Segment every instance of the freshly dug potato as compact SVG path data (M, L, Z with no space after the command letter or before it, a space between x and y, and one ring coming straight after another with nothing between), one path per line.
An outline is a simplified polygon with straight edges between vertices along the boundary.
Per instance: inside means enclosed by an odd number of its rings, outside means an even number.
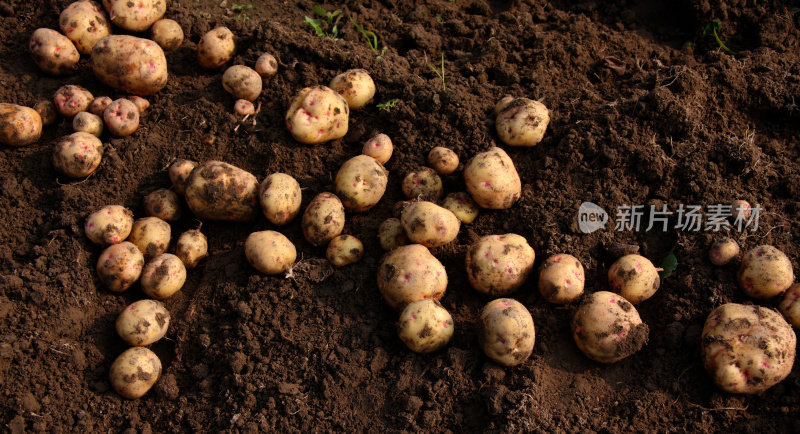
M33 33L29 42L29 49L33 60L40 69L47 73L57 76L74 72L75 66L80 59L80 54L74 44L65 36L52 29L40 28Z
M140 114L147 110L150 106L150 102L148 100L136 95L132 95L125 99L130 100L137 108Z
M14 104L0 103L0 142L8 146L17 147L25 146L37 141L41 136L43 123L40 114L34 109Z
M302 89L294 98L285 118L287 127L294 138L301 143L310 144L316 144L341 138L347 133L349 118L349 108L344 98L326 86L316 86Z
M486 355L497 363L506 366L515 366L525 361L532 352L535 340L535 330L532 316L526 307L514 299L500 298L487 303L481 311L478 336L480 345Z
M335 180L335 190L347 210L353 212L360 212L367 211L378 203L384 194L388 181L388 171L374 158L364 155L358 155L345 162L338 171Z
M464 192L457 192L448 194L442 202L442 207L452 212L461 222L469 224L473 222L479 213L479 207L468 193Z
M55 106L53 102L48 100L44 100L39 102L34 105L33 109L40 115L42 122L42 126L48 126L53 124L57 121L58 117L58 113Z
M331 240L326 251L326 257L331 264L335 267L342 267L360 261L364 254L364 248L362 243L357 237L350 235L339 235Z
M140 96L152 95L160 90L167 84L168 74L166 59L163 51L158 44L150 40L126 35L110 35L97 42L93 48L91 57L93 70L97 78L106 85L118 90Z
M176 243L176 254L181 260L187 269L192 269L196 267L200 260L208 256L208 244L206 236L201 233L199 229L193 229L185 232L179 237Z
M438 146L435 147L429 152L427 160L429 165L440 175L448 175L454 172L457 168L459 164L459 158L455 152L448 148Z
M274 56L270 53L262 53L256 61L255 66L255 70L260 76L265 78L273 76L277 73L278 65L277 61Z
M401 185L401 189L406 198L414 200L417 199L431 201L437 201L442 197L444 189L442 181L438 174L433 169L426 167L421 167L420 169L408 173L403 180Z
M516 98L500 110L496 119L496 128L498 135L503 142L511 146L534 146L542 140L550 120L549 111L543 103L526 98Z
M390 218L381 223L378 229L378 237L382 248L386 251L391 251L401 246L409 244L409 241L398 218Z
M138 129L139 123L139 109L133 102L127 99L117 99L107 106L103 114L104 120L111 134L117 137L125 137L130 135Z
M58 89L54 96L54 103L59 113L63 116L70 119L80 112L87 110L94 98L90 91L78 85L65 85Z
M174 222L180 219L182 213L181 202L178 195L174 192L168 189L161 188L149 193L144 199L144 207L146 215L158 218L168 222Z
M238 115L242 116L251 115L255 114L255 107L252 102L244 99L237 99L234 105L234 112Z
M468 278L474 289L486 295L493 296L504 296L518 289L524 282L532 271L535 258L534 251L525 238L516 234L506 234L504 235L488 235L483 237L478 241L470 246L466 254L466 269Z
M574 314L571 324L573 337L580 350L590 359L603 363L613 363L623 359L637 352L647 342L649 331L647 325L642 323L640 316L634 306L622 296L606 291L598 291L585 297Z
M609 286L613 291L621 295L633 304L637 304L650 298L658 289L660 285L659 269L654 266L651 261L641 255L631 254L620 257L611 267L608 272Z
M780 311L791 325L795 328L800 328L800 301L800 283L791 286L785 293L778 307Z
M350 109L357 110L363 107L372 100L375 93L375 84L367 71L363 69L351 69L333 78L329 87L341 95L347 102Z
M427 248L419 244L411 244L396 248L385 255L378 271L377 280L379 290L388 304L394 309L399 311L409 303L424 299L440 300L445 292L448 280L445 268L430 252Z
M132 242L124 241L117 244L113 244L105 249L99 257L96 269L98 277L102 284L110 290L116 292L121 292L126 290L140 278L145 262L144 257L139 249Z
M245 254L248 261L257 271L270 275L282 273L286 271L295 263L296 257L296 249L293 243L281 233L274 231L269 230L250 233L245 242Z
M85 233L90 240L96 244L104 245L109 244L116 244L125 240L131 232L134 220L132 211L120 205L107 205L89 215L86 220L84 228Z
M328 192L324 192L317 195L309 204L304 212L301 225L305 239L314 246L320 246L325 244L340 234L344 228L345 218L345 212L344 207L340 199L334 194Z
M186 181L193 170L198 164L194 161L182 159L178 159L169 166L168 175L173 185L174 191L182 196L185 192Z
M402 217L402 212L409 206L416 201L410 200L405 200L403 201L399 201L394 204L392 208L392 213L393 217L398 218Z
M140 347L149 345L159 340L164 337L168 329L170 318L169 312L166 308L160 301L148 299L144 299L135 302L126 307L120 314L116 321L116 330L120 337L131 346Z
M87 111L98 116L102 117L106 108L114 101L110 97L104 96L94 98L87 110Z
M477 204L483 208L496 209L506 209L511 207L519 198L521 194L521 181L512 161L506 152L500 148L494 147L488 151L477 154L468 162L464 170L464 177L467 189Z
M747 295L756 299L767 299L780 294L790 287L794 281L794 275L792 265L788 257L781 251L770 245L762 245L752 249L744 255L737 277L740 286Z
M292 221L298 214L301 206L302 198L302 192L299 184L296 179L289 175L284 173L275 173L266 177L259 187L259 200L263 213L268 220L276 225L285 225Z
M145 265L141 277L141 290L149 297L160 300L166 299L181 289L185 282L187 276L185 267L182 261L175 255L167 253L162 253L154 258Z
M451 315L437 300L423 299L408 304L401 313L397 325L398 335L408 348L417 353L431 353L445 346L451 340L454 330L454 323Z
M103 121L100 117L88 112L84 112L77 113L73 119L73 127L74 131L88 133L98 137L102 134L103 128Z
M583 266L578 259L571 255L567 254L557 254L548 258L542 266L539 277L538 286L539 291L543 298L551 303L558 304L567 304L577 299L583 294L585 281L585 274Z
M154 217L144 217L134 221L128 240L138 247L148 261L166 252L170 242L171 236L171 228L169 224L160 218Z
M136 3L130 0L103 0L103 4L112 22L117 26L125 30L133 32L142 32L148 29L156 22L162 18L166 10L166 0L136 0Z
M162 365L157 355L146 347L132 347L122 353L113 363L110 370L110 381L112 386L117 393L126 398L133 399L137 399L145 395L152 387L161 375Z
M244 99L250 101L254 101L261 94L262 88L262 78L255 70L243 65L235 65L227 68L222 77L222 84L224 89L236 99Z
M730 238L715 241L711 247L709 254L711 262L715 265L720 266L726 265L739 255L740 251L740 247L736 241Z
M386 164L390 158L393 152L393 145L391 139L385 134L378 134L367 141L364 145L362 150L362 154L372 157L382 164Z
M431 202L422 201L413 202L403 210L400 219L407 236L411 242L421 244L427 247L437 247L449 243L457 237L460 227L460 221L452 212Z
M214 29L203 35L197 46L197 55L200 66L205 69L215 69L220 67L230 60L235 50L234 34L226 27L222 26Z
M741 220L745 222L751 217L752 213L752 209L750 204L745 200L734 200L731 204L731 211L732 217L734 221Z
M241 222L253 220L258 212L258 182L256 177L250 173L232 165L218 161L208 161L197 166L191 173L185 184L185 198L189 207L197 217L205 219Z
M796 347L796 336L790 325L774 310L759 306L730 303L720 306L712 311L705 323L702 335L702 355L705 368L717 386L728 393L758 394L764 391L786 378L790 374L794 362Z
M151 39L157 43L166 53L177 49L181 46L184 39L184 33L181 27L176 21L169 19L160 19L154 23L150 29Z
M95 136L91 134L83 132L77 132L61 138L55 143L52 161L55 169L60 173L72 178L80 178L88 176L96 170L101 161L103 149L102 142Z
M515 99L514 97L510 95L505 95L501 100L497 102L493 110L493 113L495 117L510 103Z
M90 54L96 42L111 33L111 26L104 12L96 2L83 0L74 2L62 11L59 18L59 23L61 30L75 45L78 51L82 54Z

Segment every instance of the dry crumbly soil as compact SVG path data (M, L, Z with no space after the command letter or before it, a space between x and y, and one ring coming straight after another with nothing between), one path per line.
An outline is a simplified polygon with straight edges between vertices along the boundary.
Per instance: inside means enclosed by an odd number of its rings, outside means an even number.
M94 432L265 431L496 431L581 432L664 431L779 432L800 430L800 379L797 366L786 380L758 396L734 396L716 389L699 360L699 337L706 314L724 302L752 302L735 285L735 265L714 268L707 258L708 246L720 235L705 231L615 231L612 226L587 235L579 231L576 218L579 205L588 200L612 211L623 205L714 205L742 198L763 207L757 231L731 232L744 249L771 243L787 253L798 271L800 228L800 122L799 3L795 1L608 1L366 0L324 4L344 11L339 40L320 39L303 21L314 1L253 1L245 19L223 0L169 1L167 16L179 22L188 36L183 48L168 54L170 81L151 101L138 132L124 139L102 138L107 145L101 168L86 180L73 181L57 176L50 163L52 142L72 129L66 120L47 128L38 144L0 150L0 424L10 431ZM396 146L386 195L373 211L348 215L345 231L364 240L367 256L360 263L330 272L320 260L325 251L304 241L297 221L281 229L296 245L302 261L291 278L261 276L244 261L243 242L250 232L274 228L263 218L244 224L203 221L212 255L190 274L184 289L165 302L173 319L166 339L152 346L163 362L163 375L152 392L139 400L125 400L111 390L107 377L111 361L126 348L112 327L118 312L128 303L144 297L137 285L121 295L101 288L93 268L101 250L82 234L85 216L105 204L123 204L143 217L142 196L170 184L164 168L177 158L227 161L262 178L278 170L295 176L303 188L304 206L316 193L332 190L332 179L341 162L359 153L363 142L379 131L390 135ZM447 266L450 282L442 303L453 315L457 330L448 348L428 356L409 352L393 331L397 315L381 299L374 280L382 252L375 236L378 225L392 214L404 174L424 164L427 151L437 145L452 148L463 160L498 143L491 115L495 102L507 94L542 100L553 114L544 142L533 148L508 150L523 180L522 199L509 210L483 212L473 224L463 226L457 240L432 252ZM476 339L477 315L486 300L468 286L463 259L468 245L481 235L510 232L525 236L537 253L537 268L548 255L567 251L580 259L587 270L587 291L608 290L605 276L613 258L603 246L611 241L636 245L657 264L672 251L679 263L653 298L636 306L651 332L647 345L633 356L610 366L592 362L580 353L568 332L572 308L555 307L540 299L533 278L513 295L531 310L538 334L532 357L518 367L503 368L483 356ZM83 85L97 95L121 96L96 82L86 58L73 75L54 79L39 72L27 53L27 39L37 27L57 28L58 15L69 1L0 1L1 101L32 105L68 82ZM352 114L350 130L343 139L312 147L295 143L282 123L291 96L305 86L322 84L349 67L367 69L379 88L374 103ZM266 82L255 123L241 121L232 113L233 101L220 84L221 71L200 71L193 52L200 35L220 24L232 28L238 45L232 64L251 64L265 50L279 58L279 74ZM387 49L379 59L348 19L374 31ZM721 20L720 36L737 55L727 54L703 28L714 19ZM189 214L173 226L173 235L201 224ZM464 190L459 172L444 179L447 191ZM444 54L446 89L428 65L439 67ZM398 100L391 112L378 109L376 104Z

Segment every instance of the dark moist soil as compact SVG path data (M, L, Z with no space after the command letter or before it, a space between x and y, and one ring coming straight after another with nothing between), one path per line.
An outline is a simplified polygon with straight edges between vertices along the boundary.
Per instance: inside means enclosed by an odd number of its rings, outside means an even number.
M46 128L42 140L25 148L0 148L0 422L11 431L97 432L260 431L506 431L577 432L668 431L775 432L800 430L800 379L797 366L785 381L756 397L721 393L704 371L699 356L701 327L708 313L723 302L752 303L735 284L736 264L715 268L708 260L709 245L721 235L708 231L615 231L613 225L588 235L579 230L576 217L581 202L590 201L613 213L622 205L712 206L741 198L763 207L757 231L731 232L744 249L772 243L799 264L800 213L800 74L798 1L602 1L352 1L324 5L344 10L339 40L320 39L304 21L315 3L309 0L256 2L239 15L226 0L171 1L166 16L180 22L188 38L181 49L168 54L170 78L166 88L154 96L137 132L123 140L102 136L107 146L100 169L83 181L58 177L51 164L52 142L72 130L68 120ZM296 244L300 261L291 279L258 274L245 260L242 243L250 232L275 228L262 217L249 224L202 221L212 255L191 272L183 289L165 302L173 318L166 338L152 346L163 362L163 375L149 394L138 400L123 399L109 387L109 366L126 347L114 331L114 319L125 305L144 297L137 284L121 295L102 288L94 270L101 249L83 235L84 218L106 204L123 204L142 218L144 195L170 184L165 170L174 159L223 160L263 177L278 170L295 176L302 187L304 206L318 193L330 190L338 166L360 152L363 142L382 131L395 142L387 194L372 211L347 216L345 231L363 240L367 256L359 263L329 272L323 250L304 241L297 221L279 229ZM494 104L506 94L542 100L553 114L544 142L533 148L507 148L523 182L521 201L508 210L485 211L450 244L432 251L447 268L450 282L442 303L454 316L456 332L448 347L429 356L410 353L394 332L397 316L380 297L375 276L382 252L375 231L401 197L400 182L406 173L421 166L432 146L449 146L464 160L499 143L491 116ZM476 327L480 307L488 301L471 289L465 276L464 253L471 242L481 235L512 232L525 236L536 251L536 266L559 251L576 255L587 269L587 291L608 290L606 274L614 258L603 245L614 242L636 245L657 264L672 251L679 264L654 296L636 307L650 330L649 342L635 355L609 366L590 361L576 347L568 330L572 309L550 305L539 297L535 275L513 295L532 312L538 335L532 357L515 368L504 368L486 358L478 345ZM50 97L61 84L82 84L96 95L123 96L97 82L86 58L73 75L53 79L38 71L26 50L28 38L37 27L55 28L66 0L0 2L1 101L29 105ZM291 97L303 87L324 83L348 68L368 69L378 88L374 103L352 114L345 138L312 147L295 143L282 122ZM232 28L238 41L233 64L252 64L263 51L279 58L279 74L265 82L258 115L243 122L232 113L234 100L221 88L221 72L198 69L194 48L202 34L220 24ZM373 52L348 18L375 32L386 53ZM716 18L722 22L717 35L736 55L728 54L703 27ZM190 212L171 227L175 235L201 224ZM447 192L464 190L459 172L444 179ZM445 87L429 65L440 68L443 54ZM398 102L390 111L376 108L391 99Z

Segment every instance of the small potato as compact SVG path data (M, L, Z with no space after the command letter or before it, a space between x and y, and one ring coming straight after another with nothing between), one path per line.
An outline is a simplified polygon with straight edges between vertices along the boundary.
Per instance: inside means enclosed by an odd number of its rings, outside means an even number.
M417 353L431 353L445 346L451 340L454 330L454 323L451 315L437 300L423 299L408 304L401 313L397 325L398 335L408 348Z
M35 64L43 71L50 74L58 76L74 72L76 65L80 59L80 54L74 44L65 36L52 29L40 28L33 33L29 42L29 50Z
M203 35L197 46L197 56L200 66L205 69L215 69L220 67L230 60L235 50L234 34L226 27L218 27Z
M185 198L189 207L197 217L204 219L240 222L251 221L257 216L259 207L258 200L258 189L259 185L256 177L247 171L226 163L218 161L208 161L197 166L191 173L185 184Z
M396 248L385 255L378 271L377 280L379 290L388 304L395 310L401 310L409 303L424 299L440 300L445 292L448 280L445 268L430 252L427 248L419 244L411 244Z
M580 350L590 359L603 363L613 363L623 359L637 352L647 342L649 331L647 325L642 323L640 316L634 306L622 296L607 291L598 291L585 297L574 314L571 324L573 337Z
M340 235L344 227L345 219L345 212L344 207L340 199L334 194L328 192L324 192L317 195L308 205L303 215L301 226L305 239L314 246L320 246L325 244L337 236Z
M147 110L150 106L150 102L146 99L143 98L136 95L133 95L126 98L127 99L134 103L138 110L140 114Z
M442 202L442 207L450 211L462 222L468 224L472 223L479 214L479 207L468 193L464 192L458 192L454 193L448 194Z
M296 257L296 249L293 243L289 239L279 232L269 230L250 233L245 242L245 254L248 261L255 269L262 273L270 275L282 273L286 271L295 263Z
M329 87L341 95L347 102L350 109L357 110L363 107L372 100L375 93L375 84L367 71L363 69L352 69L338 75L331 80Z
M88 133L98 137L102 134L103 128L103 121L100 117L88 112L79 112L73 119L73 127L74 131Z
M141 289L147 296L155 299L162 300L171 296L181 289L185 282L187 276L185 267L182 261L177 256L168 253L164 253L157 256L145 265L141 277Z
M296 179L289 175L284 173L274 173L265 178L259 187L259 200L263 214L272 223L279 226L287 224L293 220L299 213L302 200L302 192L299 184Z
M516 234L507 234L503 235L486 235L468 248L466 255L466 269L468 278L474 289L486 295L493 296L504 296L518 289L524 282L532 271L535 258L534 251L525 238Z
M277 61L273 55L269 53L264 53L255 61L255 70L260 76L265 78L273 76L277 73L278 65Z
M168 189L161 188L149 193L144 199L144 207L146 215L159 218L168 222L174 222L180 219L182 213L181 202L178 195L174 192Z
M42 126L48 126L54 124L58 119L58 113L56 108L53 102L48 100L44 100L39 102L35 104L33 108L40 116L42 120Z
M137 399L145 395L152 387L161 375L162 365L157 355L146 347L132 347L121 354L112 364L109 375L111 384L115 391L122 396L129 399Z
M516 98L500 110L496 119L496 128L498 135L503 142L511 146L524 146L528 147L537 145L543 139L545 131L550 121L549 111L543 103L525 98Z
M154 217L144 217L134 221L128 240L138 247L148 261L166 252L170 242L171 236L171 228L169 224L160 218Z
M531 355L535 340L535 331L533 319L527 308L516 300L507 298L500 298L487 303L481 311L478 336L480 345L486 355L499 364L510 367L518 365L526 360Z
M255 70L243 65L235 65L228 68L224 73L222 77L222 84L224 89L235 98L253 101L261 94L262 88L262 78Z
M244 99L237 99L234 105L234 111L237 115L242 116L251 115L255 114L255 107L252 102Z
M460 227L460 221L452 212L431 202L423 201L412 203L403 210L400 219L407 236L411 242L421 244L427 247L439 247L452 241L457 237Z
M613 291L621 295L633 304L637 304L650 298L658 289L660 285L659 269L654 266L651 261L641 255L631 254L619 258L611 267L608 272L609 286Z
M185 232L179 237L176 243L176 254L181 260L187 269L193 269L198 265L199 261L208 256L208 244L206 236L201 233L199 229L193 229Z
M141 96L151 95L159 91L166 85L168 78L167 62L163 51L159 45L152 41L127 35L110 35L97 42L93 48L91 57L93 72L100 81L109 86L120 91Z
M132 101L125 99L117 99L107 106L103 114L103 118L111 134L117 137L125 137L130 135L138 129L139 123L139 109Z
M711 262L715 265L720 266L726 265L739 255L740 251L740 247L736 241L730 238L726 238L715 242L711 247L709 254Z
M567 304L579 298L584 293L585 275L584 268L578 259L571 255L567 254L557 254L548 258L542 266L539 277L538 286L539 291L543 298L549 302L555 304Z
M326 257L331 264L335 267L341 267L349 265L359 261L364 256L364 250L362 242L356 237L351 235L339 235L331 240L326 251Z
M391 251L401 246L409 244L409 241L398 218L390 218L381 223L378 229L378 237L382 248L386 251Z
M130 0L103 0L103 4L110 17L111 21L117 26L125 30L133 32L142 32L148 29L156 22L162 18L166 10L167 1L163 0L137 0L134 8L134 3Z
M458 168L459 162L459 158L455 152L448 148L436 146L429 152L427 160L429 165L440 175L448 175L454 172Z
M442 197L444 189L442 181L438 174L433 169L426 167L421 167L420 169L408 173L403 180L401 185L401 189L406 198L416 200L438 201Z
M515 99L514 97L510 95L505 95L501 100L497 102L493 110L493 113L495 117L510 103Z
M479 206L490 209L508 209L518 200L521 194L521 181L512 160L505 151L496 147L488 151L477 154L468 162L464 170L464 177L467 189Z
M75 45L78 51L82 54L90 54L96 42L111 33L111 26L104 11L101 9L100 5L92 1L83 0L74 2L62 11L59 18L59 23L61 30Z
M374 158L364 155L358 155L345 162L338 171L335 180L335 190L347 210L351 212L365 212L377 204L383 196L388 182L388 171Z
M747 295L756 299L766 299L779 295L791 286L794 281L794 275L792 265L788 257L781 251L770 245L762 245L752 249L744 255L737 277L740 286Z
M90 91L80 86L74 85L65 85L58 89L54 96L54 103L59 113L63 116L70 119L80 112L87 111L89 106L94 99Z
M87 110L87 111L98 116L102 117L106 108L114 101L110 97L104 96L94 98Z
M198 165L196 162L190 160L178 159L169 166L168 175L173 185L173 188L175 192L181 195L185 194L185 187L186 181L194 168Z
M134 220L132 211L120 205L107 205L89 215L86 220L84 227L85 234L93 242L100 245L115 244L122 242L128 237L131 231Z
M349 114L349 108L344 98L326 86L316 86L302 89L294 98L285 118L287 127L295 140L307 144L316 144L344 137L348 130Z
M800 284L794 284L786 291L778 307L780 311L791 325L795 328L800 328L800 301Z
M706 370L719 388L729 393L758 394L773 386L784 379L790 374L794 362L796 347L796 336L790 325L774 310L759 306L730 303L720 306L712 311L705 323L701 338L703 362Z
M43 123L40 114L34 109L14 104L0 103L0 142L8 146L17 147L25 146L35 142L41 137Z
M751 217L752 213L752 209L750 204L745 200L734 200L731 204L731 211L732 217L735 221L739 220L745 222Z
M98 277L102 284L110 290L116 292L122 292L126 290L139 279L143 269L145 260L140 250L132 243L124 240L123 242L109 246L100 254L97 265L96 270Z
M157 300L145 299L133 303L128 306L121 312L116 321L116 330L120 337L131 346L137 347L141 347L149 345L161 339L167 332L170 320L170 316L169 312L163 304Z
M83 132L77 132L61 138L55 143L52 160L54 168L60 173L72 178L80 178L88 176L96 170L100 163L102 158L103 148L102 142L95 136L91 134Z
M169 19L160 19L154 23L150 29L151 39L157 43L166 53L177 49L181 46L184 39L184 33L180 25L176 21Z
M390 158L393 152L393 145L391 139L385 134L378 134L367 141L364 145L362 150L362 154L372 157L382 164L386 164Z

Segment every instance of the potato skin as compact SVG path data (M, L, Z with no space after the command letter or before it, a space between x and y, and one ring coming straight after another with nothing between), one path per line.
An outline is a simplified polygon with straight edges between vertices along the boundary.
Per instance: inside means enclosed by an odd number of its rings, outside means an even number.
M176 193L168 189L161 188L149 193L144 199L144 206L145 212L148 216L157 217L168 222L174 222L179 220L182 214L181 201Z
M234 111L237 115L242 116L252 115L255 114L255 107L252 102L245 99L237 99L234 104Z
M199 229L193 229L185 232L179 237L176 243L176 250L175 254L181 259L187 269L192 269L196 267L200 260L208 256L208 244L206 236L201 233Z
M164 337L168 329L170 318L169 312L166 308L160 301L148 299L144 299L135 302L127 306L120 314L117 319L115 324L116 330L120 337L131 346L138 347L150 345Z
M459 163L459 159L456 153L452 150L448 148L437 146L432 149L429 153L427 159L429 166L441 175L448 175L454 172L458 167Z
M226 163L218 161L208 161L194 168L186 181L184 194L187 204L194 214L203 219L241 222L254 220L259 211L258 198L258 182L256 177L247 171Z
M98 116L102 117L106 108L114 101L110 97L106 96L100 96L93 99L88 108L87 111Z
M557 254L547 258L541 268L538 284L538 288L540 293L544 299L551 303L558 304L567 304L577 299L583 294L585 281L585 273L584 268L578 259L571 255L567 254Z
M451 315L437 300L423 299L408 304L403 310L400 315L397 326L398 335L408 348L417 353L431 353L445 346L450 340L454 332L454 323Z
M444 266L430 252L425 246L418 244L411 244L396 248L385 255L378 270L377 278L378 288L389 306L398 311L404 308L407 304L418 300L427 299L440 300L444 294L447 286L448 278Z
M755 299L767 299L778 295L785 291L794 282L794 275L792 265L789 259L783 252L771 245L762 245L754 248L744 255L737 277L740 286L747 295Z
M120 205L107 205L89 215L86 220L84 228L85 233L90 240L96 244L102 245L115 244L123 241L127 238L131 231L134 220L132 211Z
M342 267L360 261L364 254L364 248L362 243L356 236L346 235L340 235L331 240L326 251L326 257L331 264L335 267Z
M221 26L210 31L203 35L197 46L197 54L198 62L203 69L215 69L220 67L230 60L235 50L234 34L227 27Z
M146 259L150 260L162 254L167 251L171 237L171 228L169 224L160 218L154 217L146 217L135 220L128 239L132 243L141 251Z
M178 159L169 166L168 175L173 185L174 191L180 195L185 195L185 187L186 181L193 170L199 164L193 161L182 159Z
M235 65L226 69L222 77L222 84L224 89L236 99L244 99L250 101L256 100L261 93L262 89L262 78L255 70L243 65Z
M395 249L398 247L409 244L409 241L407 237L400 221L398 218L390 218L381 223L378 229L378 236L381 247L386 251L390 251Z
M187 275L185 267L182 261L177 256L167 253L162 253L154 258L146 264L142 272L141 279L141 290L149 297L160 300L168 298L181 289L185 282Z
M55 143L52 160L54 168L60 173L72 178L80 178L88 176L95 171L101 162L103 147L102 142L95 136L91 134L83 132L77 132L61 138Z
M111 366L109 375L111 384L115 391L122 396L129 399L136 399L145 395L156 382L161 375L162 365L157 355L147 348L143 347L131 347L115 359Z
M457 237L460 227L460 220L450 211L431 202L421 201L412 203L403 209L400 219L407 236L411 242L421 244L427 247L437 247L449 243Z
M179 23L170 19L160 19L153 24L150 30L151 38L166 52L174 51L180 47L184 39L184 33Z
M276 225L285 225L292 221L299 213L302 200L302 191L300 186L294 177L284 173L273 173L265 178L259 186L259 200L263 214L271 222Z
M722 266L727 264L739 255L740 251L740 247L736 241L730 238L719 240L713 243L709 252L710 261L717 266Z
M800 328L800 283L793 285L787 290L778 306L778 308L790 324L795 328Z
M103 128L103 122L100 117L85 111L84 112L77 113L73 119L73 130L77 132L85 132L98 137L102 134Z
M278 69L278 65L277 61L274 56L270 53L262 53L258 58L255 63L254 69L261 77L266 78L270 77L276 74Z
M245 254L248 261L252 266L262 273L270 275L282 273L286 271L295 263L296 257L296 249L293 243L289 239L279 232L269 230L250 233L245 242Z
M408 173L403 180L401 185L401 189L405 197L412 200L417 199L431 201L438 201L442 197L444 190L442 180L436 171L428 167L422 167L417 170Z
M305 239L314 246L320 246L325 244L340 234L344 228L345 218L345 212L344 207L340 199L334 194L328 192L324 192L317 195L308 205L303 215L301 226Z
M110 35L97 42L93 48L91 57L93 70L97 78L106 85L118 90L140 96L149 96L159 91L166 85L168 78L168 72L166 60L164 53L160 46L153 41L126 35Z
M507 295L519 288L531 273L535 257L534 251L525 238L516 234L506 234L502 235L488 235L481 238L467 249L465 262L468 279L473 288L483 294L495 297Z
M127 289L138 280L142 272L144 265L144 257L139 249L132 242L124 241L120 243L111 245L102 252L98 260L96 269L99 279L104 286L110 290L116 292L121 292Z
M393 152L393 145L391 139L385 134L379 134L366 141L362 149L362 154L367 155L374 158L383 165L387 163Z
M29 50L35 64L43 71L55 76L62 75L74 72L75 66L80 59L80 54L74 44L67 37L52 29L40 28L33 32L29 44Z
M500 109L496 121L496 128L498 135L503 142L511 146L524 146L528 147L537 145L543 139L545 131L550 120L549 111L543 103L525 98L516 98Z
M287 112L285 119L287 128L296 140L305 144L316 144L344 137L348 130L349 124L349 108L344 98L336 92L325 86L316 86L302 89L295 97Z
M610 268L608 272L609 287L615 292L620 294L633 304L637 304L648 299L653 296L660 286L660 277L657 270L650 260L640 255L632 254L619 258Z
M143 32L149 28L165 14L167 0L137 0L135 6L133 2L129 0L103 0L103 5L108 12L111 20L114 24L123 29L133 32Z
M388 182L388 171L375 159L366 155L358 155L345 162L338 171L335 180L335 190L347 210L353 212L365 212L377 204L383 196Z
M464 177L467 189L479 206L490 209L508 209L518 200L521 194L521 181L512 160L505 151L500 148L494 147L488 151L477 154L466 165L464 171Z
M55 93L53 99L56 108L61 115L70 119L80 112L87 110L94 98L90 91L78 85L66 85L59 88Z
M486 355L499 364L510 367L515 366L525 361L531 355L535 341L535 331L533 319L527 308L516 300L507 298L500 298L487 303L481 311L478 336L480 345Z
M588 295L584 298L573 315L571 326L573 338L581 351L590 359L603 363L613 363L623 359L637 352L647 341L649 329L642 321L636 309L630 302L620 295L606 291L599 291Z
M455 192L447 195L442 202L442 207L450 211L462 222L468 224L472 223L479 214L479 207L468 193L464 192Z
M48 126L54 124L58 119L58 113L54 103L49 100L44 100L36 103L33 108L40 116L42 121L42 126Z
M96 42L111 33L111 27L105 13L98 4L92 1L83 0L74 2L62 11L59 18L59 23L61 30L75 45L78 51L82 54L90 54Z
M375 84L367 71L363 69L352 69L338 75L331 80L329 87L341 95L347 102L350 109L357 110L363 107L372 100L375 93Z
M794 362L796 346L796 336L790 325L774 310L759 306L730 303L720 306L712 311L705 323L702 335L702 357L705 368L719 388L730 393L756 394L764 391L786 378L791 371Z
M17 147L25 146L35 142L41 137L43 123L41 117L37 111L31 108L14 104L0 103L0 142L8 146Z

